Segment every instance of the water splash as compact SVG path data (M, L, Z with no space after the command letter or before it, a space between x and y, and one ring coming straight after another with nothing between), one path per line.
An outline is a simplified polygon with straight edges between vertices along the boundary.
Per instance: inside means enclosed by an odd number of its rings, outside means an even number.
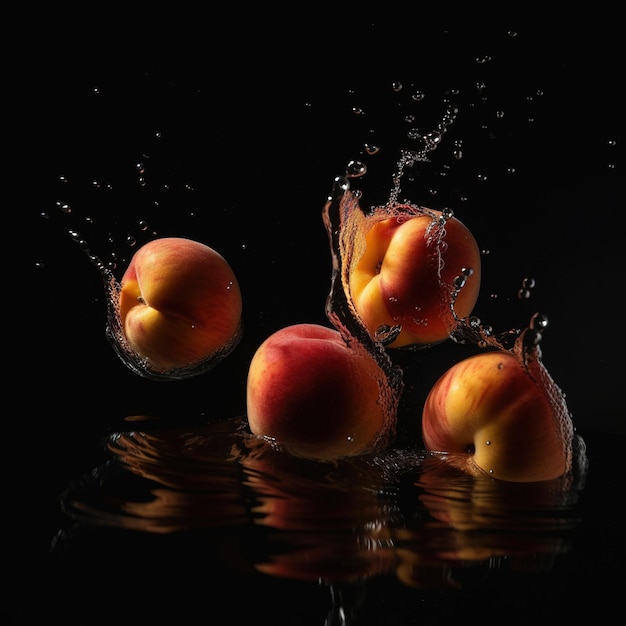
M423 135L416 134L411 138L418 142L418 149L402 151L393 178L393 185L386 205L372 207L366 212L359 205L360 195L350 191L350 180L363 177L367 172L367 167L359 161L349 161L344 175L335 179L331 196L324 208L324 220L328 231L334 258L332 287L327 302L327 314L332 323L347 335L355 338L377 357L386 371L390 371L385 359L385 347L393 342L402 330L399 325L379 328L373 341L362 322L350 295L350 277L353 269L364 254L367 233L376 222L392 216L399 220L410 219L418 215L428 215L431 219L428 235L435 244L436 253L431 260L440 263L447 221L453 217L453 211L449 209L437 212L406 200L400 201L402 178L406 169L428 161L428 154L439 146L447 129L454 121L458 112L455 106L449 105L441 122L434 130ZM500 350L512 353L548 400L563 449L567 475L586 476L588 465L585 443L575 430L574 423L563 392L550 375L542 361L541 340L548 323L547 317L539 312L533 314L526 328L511 328L496 335L491 325L485 325L476 315L461 319L456 313L455 304L468 279L472 274L472 268L463 268L444 297L442 312L450 329L449 338L458 343L471 343L480 349ZM535 284L534 278L525 278L518 292L518 299L528 299ZM393 371L394 386L401 395L403 386L401 369Z
M359 249L365 244L358 236L360 231L352 223L363 215L356 198L350 191L349 179L348 175L335 178L331 194L323 208L322 217L328 236L332 262L330 291L326 301L326 313L330 322L340 333L347 344L357 351L362 351L367 359L373 357L381 372L377 379L379 386L379 400L385 411L385 425L374 445L375 448L385 447L395 433L398 406L404 386L401 369L393 364L383 345L372 340L367 330L360 320L348 295L347 282L353 260L352 245L347 245L347 240L355 244ZM361 175L365 170L353 162L351 171Z
M458 114L458 109L456 105L448 102L444 113L441 120L434 129L426 133L422 134L417 131L413 131L409 133L409 138L416 144L415 148L402 150L397 165L397 169L392 178L394 184L389 197L388 206L392 206L402 203L407 203L408 201L400 201L401 185L403 177L407 168L412 168L418 163L428 162L428 155L438 148L450 126L454 123Z

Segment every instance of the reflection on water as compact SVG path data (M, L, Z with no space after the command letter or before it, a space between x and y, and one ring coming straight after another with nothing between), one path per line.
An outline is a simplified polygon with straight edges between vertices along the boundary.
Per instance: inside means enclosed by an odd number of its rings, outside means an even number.
M505 483L486 477L476 478L457 471L444 459L419 449L394 449L381 454L324 463L294 457L250 435L244 419L238 418L198 428L172 429L155 418L134 416L125 420L122 427L106 439L110 460L68 487L61 497L63 511L83 526L116 528L162 535L188 531L214 533L216 528L254 537L255 549L225 556L255 571L284 578L335 584L363 581L389 574L410 587L434 588L462 586L463 570L472 567L498 568L502 565L528 570L549 569L555 557L569 550L573 531L578 525L577 502L585 475L541 483Z

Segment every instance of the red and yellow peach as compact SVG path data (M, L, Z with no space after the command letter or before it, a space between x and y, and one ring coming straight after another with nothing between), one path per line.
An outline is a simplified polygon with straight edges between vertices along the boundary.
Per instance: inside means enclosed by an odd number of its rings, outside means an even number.
M349 345L337 330L316 324L302 323L281 328L263 341L254 354L249 366L247 381L247 417L252 433L277 442L281 446L300 456L327 460L356 455L373 450L384 440L395 417L395 406L387 406L383 391L386 380L376 360L359 344Z
M207 359L224 357L238 343L241 329L242 298L239 284L233 270L224 257L211 247L197 241L176 237L166 237L153 240L142 246L133 256L121 280L119 298L119 317L125 338L130 346L151 370L162 373L181 368L191 367Z
M571 469L573 426L562 396L538 357L532 360L529 367L518 355L506 350L496 350L476 354L456 363L439 378L430 391L423 406L422 421L423 440L427 449L448 453L450 461L470 474L486 474L500 480L516 482L529 482L549 480L562 476Z
M470 314L478 298L481 279L481 261L479 247L472 233L460 220L453 216L443 220L441 212L430 210L417 210L411 206L397 206L394 216L373 221L366 234L363 254L351 270L348 282L350 295L355 310L372 337L376 338L378 328L401 326L401 332L387 347L395 348L413 345L427 345L440 342L448 338L455 325L451 307L454 292L458 291L454 306L454 314L461 319Z

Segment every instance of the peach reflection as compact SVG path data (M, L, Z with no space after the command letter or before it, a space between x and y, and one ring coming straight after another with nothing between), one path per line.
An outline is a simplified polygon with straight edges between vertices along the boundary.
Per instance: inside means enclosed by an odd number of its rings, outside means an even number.
M422 587L432 582L432 577L425 580L425 573L431 570L434 563L440 563L441 582L451 587L462 586L456 578L462 570L482 565L489 569L496 569L504 565L512 570L549 571L555 558L570 549L571 534L580 521L576 514L576 504L581 485L573 485L569 478L537 483L508 483L485 476L472 476L457 469L444 458L432 456L426 458L413 484L418 502L413 519L407 517L407 526L394 528L392 536L399 560L397 574L400 580L409 586Z
M220 423L194 430L132 430L114 433L108 438L107 447L113 458L111 462L97 470L98 484L96 494L90 484L83 484L83 489L70 489L65 499L65 507L70 515L93 523L138 531L163 534L192 529L205 529L248 525L249 517L238 464L229 462L230 449L241 436L242 422ZM147 416L126 417L126 422L144 422L151 419Z
M382 576L395 576L405 585L420 588L462 587L458 574L470 567L498 568L505 560L508 567L549 570L554 559L569 549L570 534L577 525L576 508L578 485L559 480L532 484L505 483L486 477L473 477L454 468L447 460L418 449L393 450L326 464L293 456L248 433L243 417L194 429L165 429L157 422L134 417L132 421L147 428L114 433L107 443L112 460L89 474L89 478L70 487L64 497L64 510L81 523L163 534L191 530L207 531L209 540L225 529L253 539L253 549L224 554L224 558L271 576L327 584L365 581Z

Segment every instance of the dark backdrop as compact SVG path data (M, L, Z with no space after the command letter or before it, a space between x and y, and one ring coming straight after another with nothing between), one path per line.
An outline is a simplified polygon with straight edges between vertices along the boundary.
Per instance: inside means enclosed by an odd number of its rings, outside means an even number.
M387 21L306 14L280 21L266 15L257 25L188 14L175 23L128 22L83 16L80 28L64 14L22 31L9 48L8 133L18 136L12 194L5 199L10 228L5 231L5 330L12 357L8 373L7 457L9 538L21 564L45 551L62 522L56 499L69 481L99 463L102 438L120 418L142 412L213 421L244 413L246 365L259 342L280 326L303 321L325 323L324 305L330 278L330 256L320 213L333 181L351 159L363 159L370 169L359 185L366 205L386 201L400 150L410 145L408 129L430 130L439 122L448 94L460 104L458 117L429 163L409 174L402 189L411 201L440 208L448 205L472 228L485 251L483 291L476 314L499 330L525 324L534 310L544 312L551 321L543 339L544 362L566 395L577 427L582 433L623 436L621 301L623 243L620 223L623 138L618 94L621 67L610 17L576 27L492 27L438 28L403 19ZM157 383L137 377L117 358L105 337L106 303L101 275L76 239L121 271L135 247L155 236L190 236L216 247L232 263L243 289L245 336L237 350L211 373L185 382ZM463 351L448 343L406 369L426 386ZM527 276L536 280L530 300L520 302L515 293ZM364 154L364 143L381 146L376 156ZM462 159L453 159L454 141L462 148Z
M160 30L146 37L61 29L22 43L22 48L39 50L9 94L25 107L17 120L26 153L20 163L26 178L9 216L28 219L13 245L5 247L6 263L19 276L20 308L30 321L22 356L29 383L47 391L29 396L46 410L64 411L63 426L105 425L110 413L162 402L199 409L222 405L219 414L243 412L242 379L253 348L271 331L285 324L306 320L324 322L324 301L329 288L330 258L320 215L334 177L353 159L362 159L370 170L361 182L365 206L387 201L400 149L413 146L406 133L413 127L424 133L440 122L446 96L458 103L459 114L429 164L404 174L403 195L417 203L450 208L473 229L484 251L484 287L476 314L499 330L524 324L535 309L545 313L551 322L544 335L544 361L567 395L574 416L582 430L623 433L619 358L620 334L621 234L617 217L621 128L618 105L617 40L598 26L593 48L588 42L591 30L535 28L432 29L417 36L408 24L351 23L321 19L303 32L300 24L242 35L231 22L177 41ZM179 235L200 239L222 251L238 273L245 298L246 337L235 355L210 375L179 384L154 384L131 375L113 353L104 336L105 300L99 272L70 234L73 230L102 260L116 259L119 274L138 245L156 236ZM527 276L536 282L528 303L517 302L516 291ZM220 41L210 33L222 27L233 35ZM381 147L374 157L364 153L365 142ZM458 144L463 159L451 157Z

